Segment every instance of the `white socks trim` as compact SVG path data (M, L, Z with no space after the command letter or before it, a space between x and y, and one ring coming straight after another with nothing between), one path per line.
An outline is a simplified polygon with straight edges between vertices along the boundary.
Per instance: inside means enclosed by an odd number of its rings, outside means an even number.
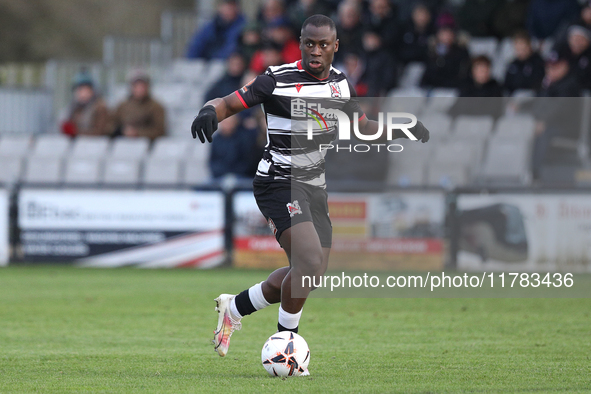
M249 296L250 300L254 307L257 311L265 308L271 305L265 298L263 294L262 287L262 282L253 286L249 290Z
M303 310L295 314L287 313L280 305L279 312L279 324L283 327L290 330L298 327L299 323Z

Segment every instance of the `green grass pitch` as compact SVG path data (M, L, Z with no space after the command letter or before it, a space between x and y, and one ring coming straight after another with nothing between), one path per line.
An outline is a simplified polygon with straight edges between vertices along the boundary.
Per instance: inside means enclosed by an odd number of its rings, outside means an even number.
M0 274L0 393L51 393L90 392L94 393L289 392L346 392L361 393L392 392L418 393L475 392L591 392L591 299L311 299L306 305L299 330L311 347L310 377L283 380L269 377L260 364L260 352L263 343L276 329L277 305L243 319L244 330L235 333L228 356L220 359L209 344L217 319L213 299L222 292L237 292L266 277L267 272L228 270L96 270L46 266L1 269Z

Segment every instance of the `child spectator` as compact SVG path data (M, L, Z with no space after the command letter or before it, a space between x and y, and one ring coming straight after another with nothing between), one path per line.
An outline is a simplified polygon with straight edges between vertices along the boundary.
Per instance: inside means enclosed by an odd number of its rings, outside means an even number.
M531 40L529 35L526 31L522 31L515 34L513 40L514 50L516 58L508 65L505 77L504 87L511 93L519 89L524 89L539 90L545 73L544 65L544 61L538 52L534 51L531 44Z

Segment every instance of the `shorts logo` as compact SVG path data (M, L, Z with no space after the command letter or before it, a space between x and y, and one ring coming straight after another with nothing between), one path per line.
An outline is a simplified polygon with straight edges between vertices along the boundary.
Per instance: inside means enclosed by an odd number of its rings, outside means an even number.
M275 224L271 218L269 218L268 221L268 225L271 230L272 231L274 236L277 234L277 228Z
M341 89L340 88L337 82L330 82L329 84L331 92L331 97L334 98L338 98L342 97Z
M287 208L289 213L292 218L297 214L301 214L303 213L300 206L298 201L294 199L293 203L289 203L287 204Z

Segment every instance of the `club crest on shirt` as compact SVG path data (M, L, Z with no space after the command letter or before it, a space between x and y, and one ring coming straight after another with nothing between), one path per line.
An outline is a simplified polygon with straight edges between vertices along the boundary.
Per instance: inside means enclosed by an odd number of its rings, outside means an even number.
M289 213L292 218L297 214L301 214L303 213L298 201L299 200L294 200L293 203L287 203L287 208Z
M334 98L338 98L342 97L341 89L340 88L337 82L329 82L329 86L331 91L331 97Z
M256 78L253 79L240 89L240 92L243 94L249 91L248 87L253 84Z

